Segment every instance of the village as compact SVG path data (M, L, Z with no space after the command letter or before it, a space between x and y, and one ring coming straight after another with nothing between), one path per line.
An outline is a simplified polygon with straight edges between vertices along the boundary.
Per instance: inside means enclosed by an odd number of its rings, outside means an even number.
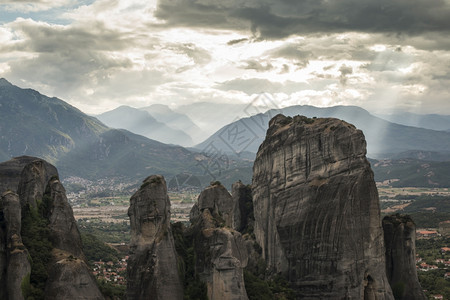
M433 293L425 288L429 282L433 282L441 288L439 289L448 291L450 284L450 220L439 223L439 227L437 229L433 228L420 228L416 230L416 267L421 284L424 291L430 299L448 299L448 293L445 295L438 293Z

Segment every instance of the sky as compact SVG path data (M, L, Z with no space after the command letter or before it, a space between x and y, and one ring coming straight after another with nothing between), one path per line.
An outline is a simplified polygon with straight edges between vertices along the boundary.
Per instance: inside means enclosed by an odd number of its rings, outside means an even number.
M387 113L398 110L420 113L450 114L450 0L158 0L87 0L83 1L65 0L0 0L0 76L21 87L35 89L46 95L59 97L87 113L96 114L124 105L142 107L157 103L176 107L197 102L258 104L259 94L270 95L270 106L283 107L300 104L324 107L338 105L357 105L375 113Z

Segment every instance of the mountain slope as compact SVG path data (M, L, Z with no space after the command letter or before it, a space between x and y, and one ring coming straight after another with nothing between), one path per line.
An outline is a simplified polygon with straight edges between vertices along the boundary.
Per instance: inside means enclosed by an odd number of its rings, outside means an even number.
M168 106L160 104L155 104L145 107L139 108L140 110L148 112L150 115L158 121L161 122L174 129L183 131L189 135L194 141L194 142L198 142L203 140L205 136L204 132L190 119L187 115L173 111Z
M26 155L34 155L42 157L51 162L55 162L59 156L72 150L79 143L96 139L98 135L108 130L106 126L94 118L86 115L74 107L57 98L51 98L30 89L22 89L9 83L4 79L0 79L0 133L0 155L4 159L8 159L13 156Z
M208 183L212 180L220 180L227 183L234 182L240 178L245 179L251 178L251 162L233 157L220 157L213 153L209 155L190 151L180 146L168 145L130 132L126 130L111 129L95 118L88 116L60 99L48 97L30 89L22 89L9 83L4 79L0 79L0 159L4 161L14 157L25 155L42 157L49 161L57 167L62 178L73 176L94 180L120 178L122 183L135 182L151 174L160 174L169 179L180 173L193 175L203 184ZM242 178L243 173L246 177Z
M426 161L409 158L408 159L390 160L371 161L373 171L374 171L376 182L390 181L390 186L397 187L450 187L450 161L444 162L438 162Z
M450 116L446 115L430 114L423 115L406 112L395 112L394 114L388 114L378 115L379 117L391 122L403 125L410 126L418 127L435 130L442 131L447 131L450 127Z
M58 98L50 98L30 89L22 89L9 83L4 79L0 79L0 133L0 155L4 160L23 155L38 156L46 159L56 165L59 169L62 177L75 176L91 179L97 179L109 176L128 176L130 180L146 176L151 172L174 175L185 170L195 169L196 160L193 153L181 147L168 145L122 130L110 129L95 118L88 116Z
M120 107L97 116L97 118L108 126L115 128L119 128L128 130L134 133L139 134L151 139L157 140L164 143L168 143L186 146L191 146L193 142L190 136L181 130L171 128L164 123L157 120L146 111L126 106L120 106Z
M450 150L450 135L448 132L438 131L395 124L376 117L372 115L362 108L351 106L338 106L326 108L321 108L310 106L293 106L278 110L273 110L248 118L241 119L225 126L195 148L202 149L208 145L213 144L218 148L227 151L235 152L248 151L255 153L262 141L267 129L268 120L275 115L280 112L288 116L301 115L309 117L332 117L345 120L363 131L367 141L368 147L368 157L381 158L394 154L412 150L440 151L444 152Z
M178 113L186 115L205 132L207 137L212 134L222 127L240 118L247 117L254 114L254 109L251 105L245 104L215 103L203 102L198 102L179 106L174 111Z

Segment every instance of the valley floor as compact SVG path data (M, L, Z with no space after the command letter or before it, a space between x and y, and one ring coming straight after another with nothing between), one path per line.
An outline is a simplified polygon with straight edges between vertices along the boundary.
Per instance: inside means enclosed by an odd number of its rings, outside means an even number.
M450 246L450 237L440 233L439 223L450 219L450 188L395 188L378 183L378 189L382 216L395 213L410 214L416 223L417 229L417 266L420 283L430 299L450 299L450 251L442 251ZM117 262L100 261L92 261L93 271L105 288L122 290L127 283L124 277L129 239L129 218L127 214L131 192L113 196L109 195L105 196L93 194L73 195L69 194L69 200L73 207L74 214L81 232L85 234L93 234L102 241L120 250L121 259ZM190 209L197 199L199 193L191 191L169 191L169 197L171 201L171 221L188 223Z

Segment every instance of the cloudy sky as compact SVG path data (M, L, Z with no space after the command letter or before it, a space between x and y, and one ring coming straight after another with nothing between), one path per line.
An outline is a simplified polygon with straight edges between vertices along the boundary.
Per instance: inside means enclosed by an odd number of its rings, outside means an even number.
M317 106L350 105L361 106L373 112L389 111L399 109L413 112L450 114L450 0L158 0L35 0L0 0L0 76L21 87L30 87L50 96L56 96L89 113L100 113L123 104L138 107L159 103L175 106L202 101L226 103L251 103L260 92L272 94L274 105L281 107L298 104L308 104Z

